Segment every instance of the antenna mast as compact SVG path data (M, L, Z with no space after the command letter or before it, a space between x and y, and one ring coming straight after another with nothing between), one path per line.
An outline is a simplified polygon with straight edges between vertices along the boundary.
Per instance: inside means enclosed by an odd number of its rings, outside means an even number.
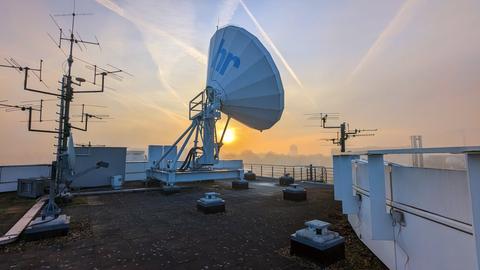
M330 141L334 144L340 146L340 151L345 153L346 149L346 141L351 138L358 137L371 136L375 136L374 132L378 131L378 129L349 129L349 123L343 122L338 125L327 125L327 119L339 119L339 113L315 113L311 114L306 114L309 115L308 120L320 120L320 124L319 127L326 129L338 129L336 138L329 138L324 140Z
M17 110L28 111L29 115L28 122L28 130L36 132L55 133L57 141L56 148L56 159L52 164L52 171L50 183L49 200L42 212L42 216L40 221L33 220L30 226L43 226L48 227L49 222L58 218L60 213L60 209L55 202L55 198L59 195L65 195L69 196L68 188L72 178L75 175L73 161L75 157L74 150L74 145L71 133L71 128L83 131L87 131L89 117L90 118L102 119L102 116L90 114L85 111L84 106L82 106L82 123L85 118L84 127L76 127L71 124L70 114L71 112L71 105L75 93L97 93L104 92L105 84L104 86L105 76L110 74L123 72L131 76L132 75L112 66L115 70L109 70L95 66L92 85L96 85L96 80L97 76L101 76L101 85L99 90L92 90L82 91L74 90L74 87L80 87L86 80L72 74L74 59L79 59L74 57L74 45L78 45L78 49L82 50L81 44L86 50L86 45L93 45L101 47L96 36L94 41L84 41L75 30L76 16L93 15L89 13L76 13L74 0L72 13L49 15L59 30L59 34L58 43L49 35L56 45L67 58L68 69L59 82L61 86L58 93L49 92L28 87L29 72L35 75L48 89L48 87L43 81L42 76L43 60L40 60L39 68L22 67L14 58L6 59L7 65L0 64L0 67L15 69L20 72L24 71L24 90L57 97L59 101L58 121L58 128L51 130L32 129L32 113L37 111L40 115L39 122L42 122L42 113L44 100L40 100L40 106L13 105L0 103L0 107L8 109ZM54 17L71 16L70 35L65 37L62 27L57 22ZM68 54L63 51L62 46L66 42L68 45ZM68 218L63 214L64 218L67 229L68 229ZM119 77L117 73L113 76Z

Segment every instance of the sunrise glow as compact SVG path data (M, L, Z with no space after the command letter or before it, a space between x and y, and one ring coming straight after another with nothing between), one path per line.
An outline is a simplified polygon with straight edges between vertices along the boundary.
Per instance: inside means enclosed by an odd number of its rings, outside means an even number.
M235 133L233 129L227 129L224 136L223 141L223 143L228 144L232 143L234 142L236 138Z

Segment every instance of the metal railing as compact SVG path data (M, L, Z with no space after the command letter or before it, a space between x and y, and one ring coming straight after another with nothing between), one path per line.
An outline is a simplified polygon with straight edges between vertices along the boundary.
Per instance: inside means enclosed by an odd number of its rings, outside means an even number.
M250 171L256 174L257 177L263 177L268 178L277 179L287 173L295 179L295 181L308 181L328 183L333 183L333 168L331 167L310 165L287 165L271 164L267 164L245 163L244 168L245 172Z
M192 120L199 114L202 112L205 99L204 91L202 91L193 98L189 103L189 119Z

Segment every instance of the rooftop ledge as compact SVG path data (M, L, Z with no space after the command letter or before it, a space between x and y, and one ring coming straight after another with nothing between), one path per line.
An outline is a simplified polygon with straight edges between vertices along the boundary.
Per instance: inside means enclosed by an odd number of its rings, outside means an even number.
M480 146L464 146L462 147L445 147L423 148L408 148L386 149L378 149L366 150L350 151L342 153L338 152L333 154L335 156L366 155L376 155L399 154L437 154L441 153L456 154L476 153L480 154Z

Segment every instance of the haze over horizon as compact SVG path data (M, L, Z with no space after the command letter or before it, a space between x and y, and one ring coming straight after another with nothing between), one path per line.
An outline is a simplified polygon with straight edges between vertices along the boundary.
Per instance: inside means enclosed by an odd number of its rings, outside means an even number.
M171 144L188 125L188 101L204 88L209 40L218 26L232 24L240 26L255 34L271 53L280 71L285 91L285 109L282 119L272 128L261 133L246 127L234 120L231 124L237 138L222 149L227 156L241 157L241 153L272 153L276 155L319 157L319 153L326 156L337 147L321 140L336 135L318 128L306 127L316 123L308 120L305 114L319 112L337 112L354 128L379 128L376 136L351 139L347 146L352 148L409 146L409 135L418 134L423 136L424 146L480 145L479 99L480 41L480 2L471 0L450 1L446 0L370 1L368 5L359 1L273 1L231 0L227 1L77 0L77 12L94 12L93 16L78 17L77 29L83 39L92 40L97 35L103 50L91 46L74 52L79 58L103 66L110 64L123 68L134 75L120 82L106 78L109 88L104 94L76 95L74 102L101 105L109 108L92 107L90 113L108 114L113 118L104 123L92 123L88 132L74 132L75 142L145 149L150 144ZM57 89L65 57L46 34L59 35L48 14L71 13L73 1L55 0L23 1L5 0L0 4L0 59L13 57L23 65L37 66L40 58L44 59L44 78L51 91ZM53 135L27 132L26 113L1 111L0 164L51 162L54 141ZM23 90L23 77L13 70L0 68L0 99L13 104L48 97ZM74 73L89 80L93 76L81 61L74 61ZM44 118L54 119L56 106L51 102ZM69 17L56 17L57 21L67 30ZM54 122L35 123L36 127L53 128ZM45 90L42 86L32 81L32 86ZM80 107L74 107L74 114L80 114Z

